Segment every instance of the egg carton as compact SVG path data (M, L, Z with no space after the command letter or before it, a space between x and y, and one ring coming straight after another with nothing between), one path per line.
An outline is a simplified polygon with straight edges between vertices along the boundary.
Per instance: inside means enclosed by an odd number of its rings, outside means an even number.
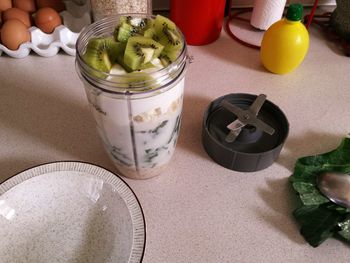
M68 0L64 2L66 9L60 13L63 24L55 28L54 32L50 34L45 33L35 26L30 27L29 29L32 41L21 44L18 50L11 50L0 43L0 57L4 51L8 56L15 58L23 58L29 55L32 50L37 54L44 57L51 57L56 55L59 51L61 49L69 55L74 56L76 52L75 45L78 37L83 27L91 23L90 6L90 0Z

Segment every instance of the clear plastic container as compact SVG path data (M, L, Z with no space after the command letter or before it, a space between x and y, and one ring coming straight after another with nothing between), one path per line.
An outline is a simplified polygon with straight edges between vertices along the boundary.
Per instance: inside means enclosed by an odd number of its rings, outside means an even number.
M150 16L152 13L152 0L90 0L91 4L91 10L93 21L97 21L106 17L114 15L129 13L149 14Z
M188 66L187 47L182 34L181 35L184 43L183 48L177 59L167 67L148 73L139 73L147 76L147 80L132 83L132 87L124 81L129 75L113 75L96 70L87 65L82 58L89 39L93 37L110 35L119 21L119 16L100 20L87 27L80 35L77 41L76 64L77 73L83 82L88 100L95 119L98 131L105 147L120 173L126 177L137 179L145 179L160 174L166 167L174 152L180 127L183 99L185 74ZM135 17L135 14L127 14Z

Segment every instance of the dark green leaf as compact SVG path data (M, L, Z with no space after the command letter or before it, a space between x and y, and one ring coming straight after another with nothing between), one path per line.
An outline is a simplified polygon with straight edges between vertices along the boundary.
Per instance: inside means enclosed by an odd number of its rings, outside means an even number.
M304 205L318 205L320 204L329 202L329 200L321 194L315 185L311 183L302 182L298 181L300 182L294 182L293 185L294 190L299 193L301 201L302 201Z
M296 210L294 214L298 222L300 222L302 225L300 232L308 243L314 247L318 246L325 240L329 237L332 236L333 232L337 227L338 221L342 216L324 207L320 206L303 206Z
M294 173L290 179L292 182L296 182L300 181L313 183L315 184L316 175L324 171L337 171L346 173L350 172L350 138L345 138L341 143L338 148L330 152L319 155L305 157L298 159L295 166Z
M336 211L340 214L349 214L350 216L350 209L348 208L343 207L336 204L332 202L328 202L330 203L324 205L327 209Z
M294 190L301 194L303 194L313 192L315 191L315 185L310 183L302 182L296 182L292 184L294 185L293 186Z
M320 192L317 190L314 191L309 193L301 194L300 193L300 198L303 204L306 205L319 205L324 203L328 203L329 201L329 199L322 195L321 196Z
M333 171L346 173L350 173L350 138L344 138L337 149L323 154L301 158L297 160L293 174L289 179L303 204L303 206L295 210L293 214L301 226L301 233L310 245L315 247L321 244L327 238L338 232L341 236L350 242L350 209L339 206L321 194L316 185L317 177L321 172L328 171Z
M318 209L319 206L317 205L312 205L308 206L303 206L295 210L294 210L293 214L297 221L301 224L306 224L309 220L309 214L313 212Z
M345 220L339 223L338 224L339 228L340 226L341 231L338 232L341 236L350 242L350 216L348 216Z

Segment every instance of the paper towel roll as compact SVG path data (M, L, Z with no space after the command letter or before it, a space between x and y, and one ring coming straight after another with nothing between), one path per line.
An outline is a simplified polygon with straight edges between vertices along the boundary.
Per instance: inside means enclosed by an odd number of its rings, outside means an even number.
M266 30L267 29L275 22L281 19L283 14L284 9L286 4L286 0L255 0L252 14L250 22L252 26L262 30Z

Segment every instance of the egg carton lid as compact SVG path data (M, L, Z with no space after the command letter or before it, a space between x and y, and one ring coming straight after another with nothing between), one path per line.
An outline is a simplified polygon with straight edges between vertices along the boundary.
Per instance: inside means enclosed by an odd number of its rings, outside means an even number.
M29 55L32 50L37 54L44 57L51 57L56 55L59 51L61 49L69 55L74 56L76 52L75 45L78 37L83 27L91 23L90 8L90 1L86 0L68 0L64 2L66 9L60 13L63 24L55 28L54 32L50 34L45 33L35 26L30 27L29 29L32 41L21 44L18 50L11 50L0 43L0 57L4 51L8 56L15 58L23 58Z

